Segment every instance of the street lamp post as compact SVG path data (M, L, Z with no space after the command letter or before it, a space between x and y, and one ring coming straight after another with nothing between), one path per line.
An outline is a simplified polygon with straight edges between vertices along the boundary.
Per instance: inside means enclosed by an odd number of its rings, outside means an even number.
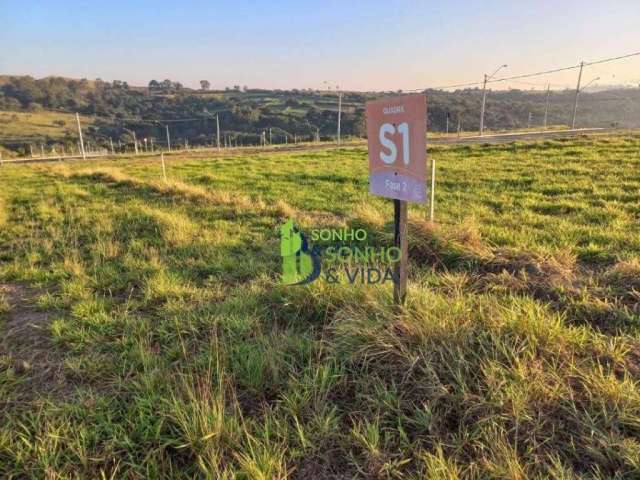
M576 90L572 120L572 124L571 128L574 129L576 128L576 122L578 103L578 98L580 93L581 93L593 83L601 79L597 77L588 82L584 87L580 87L580 82L582 74L583 63L581 63L581 68L578 82L578 86Z
M481 136L484 134L484 121L486 101L486 97L487 93L486 88L487 82L497 74L502 68L506 68L508 66L505 64L498 67L490 76L484 73L483 92L481 110L480 123L480 127L479 132Z
M338 95L338 105L337 128L337 134L336 138L337 142L337 146L340 147L341 143L341 125L342 103L343 93L340 89L340 86L336 85L335 90ZM327 91L331 91L331 86L328 81L323 81L323 84L327 87ZM319 140L319 134L317 134L318 142Z

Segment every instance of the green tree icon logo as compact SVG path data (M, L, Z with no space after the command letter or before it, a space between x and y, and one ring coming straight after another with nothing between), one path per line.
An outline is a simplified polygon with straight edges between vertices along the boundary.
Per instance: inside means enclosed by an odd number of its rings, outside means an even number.
M309 283L318 278L321 269L319 257L317 253L309 249L305 236L294 225L293 219L289 219L280 229L281 238L280 247L280 252L283 262L282 283L286 285L297 285Z

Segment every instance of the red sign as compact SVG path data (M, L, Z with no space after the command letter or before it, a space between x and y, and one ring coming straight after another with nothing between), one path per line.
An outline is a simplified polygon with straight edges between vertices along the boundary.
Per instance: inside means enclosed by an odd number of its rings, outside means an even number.
M391 97L367 102L366 107L370 180L370 194L418 203L426 203L426 97L422 94Z

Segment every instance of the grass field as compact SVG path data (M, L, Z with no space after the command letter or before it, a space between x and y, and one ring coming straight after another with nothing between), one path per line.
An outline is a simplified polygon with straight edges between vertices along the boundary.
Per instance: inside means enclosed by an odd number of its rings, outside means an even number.
M34 144L34 153L39 154L40 145L45 139L61 140L68 135L75 138L77 134L76 118L74 114L43 110L34 112L0 111L0 144L10 144L15 143ZM81 120L84 128L93 122L92 118L83 116Z
M0 166L0 478L430 478L639 478L640 461L640 134L524 144L436 147L429 151L437 163L436 225L425 222L426 206L410 206L410 289L405 307L394 308L388 286L331 284L321 279L306 286L280 286L279 226L291 217L306 231L320 226L364 228L375 243L390 244L392 236L390 201L368 195L366 150L361 147L322 151L194 158L166 155L168 183L163 181L159 158Z

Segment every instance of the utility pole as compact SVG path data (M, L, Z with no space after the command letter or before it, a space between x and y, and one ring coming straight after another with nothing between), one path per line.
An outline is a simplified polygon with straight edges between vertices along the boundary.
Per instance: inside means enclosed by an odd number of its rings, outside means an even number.
M171 151L171 145L170 140L169 127L167 123L166 128L166 135L167 145L168 151Z
M134 144L135 154L137 155L139 154L138 150L138 146L136 136L135 131L131 131L133 136Z
M486 86L488 79L488 78L487 74L484 74L483 91L481 110L480 125L479 134L482 136L484 133L484 117L485 113L486 97Z
M34 156L33 149L33 145L31 144L29 144L31 157L33 158Z
M269 145L272 145L272 130L273 129L269 128Z
M111 151L112 156L113 155L115 154L113 142L111 136L109 139Z
M460 137L461 131L461 120L459 115L458 114L457 131L457 136Z
M574 105L572 120L572 129L575 129L577 111L579 92L580 94L581 79L584 65L584 61L580 62L580 67L578 79L577 86L575 94Z
M217 135L216 133L217 139L217 148L219 152L220 150L220 133L219 116L220 115L216 114L216 119Z
M482 103L481 106L480 127L479 132L481 136L484 134L484 122L486 102L486 98L487 94L486 87L488 81L496 75L498 71L508 66L505 64L499 67L494 71L492 75L484 74Z
M146 153L148 150L148 146L147 139L146 137L143 139L144 143L144 147Z
M531 127L533 114L531 113L533 112L529 112L528 117L528 123L527 128L529 129Z
M550 99L550 84L548 84L547 88L546 103L544 117L544 128L546 131L548 124L548 114Z
M80 143L81 151L83 158L83 160L86 160L86 156L84 147L84 143L82 133L80 122L80 118L78 113L76 113L76 117L78 129Z
M446 134L448 137L449 131L449 112L446 112Z
M338 148L341 144L341 113L342 99L343 93L339 92L338 112L337 129L337 142Z
M152 154L154 151L154 138L150 138L151 150Z

